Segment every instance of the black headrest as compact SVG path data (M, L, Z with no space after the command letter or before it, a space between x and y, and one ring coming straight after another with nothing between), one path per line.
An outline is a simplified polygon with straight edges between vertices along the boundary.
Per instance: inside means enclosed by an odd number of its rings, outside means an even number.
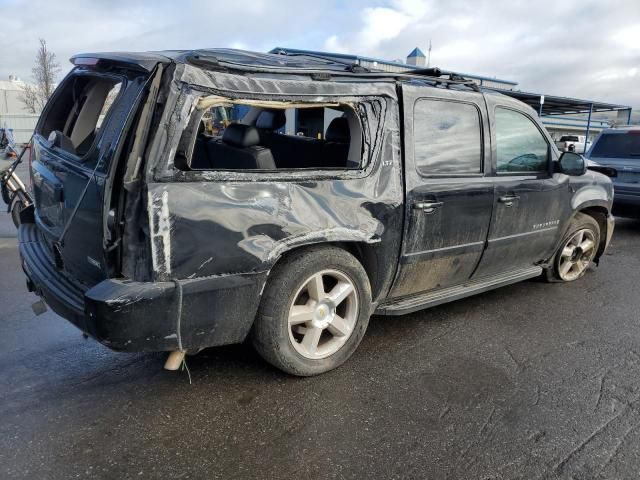
M325 138L327 141L341 143L350 143L350 132L347 119L346 117L339 117L333 119L329 125L326 131Z
M277 130L283 127L286 123L286 116L284 110L263 110L258 116L256 120L256 127L260 129L273 130Z
M243 148L255 146L259 144L259 135L258 131L255 127L237 123L233 123L225 128L222 138L222 141L227 144L238 147Z
M67 152L75 155L76 151L75 147L71 139L58 130L53 130L50 134L48 138L50 143L54 146L59 148Z

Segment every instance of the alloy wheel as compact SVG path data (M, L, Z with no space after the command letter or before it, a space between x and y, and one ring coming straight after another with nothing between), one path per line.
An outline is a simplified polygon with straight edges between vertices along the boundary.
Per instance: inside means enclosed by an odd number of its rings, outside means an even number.
M352 334L358 317L358 297L354 282L344 273L334 270L323 270L313 275L305 281L297 292L289 309L288 322L289 338L296 351L301 355L310 359L319 359L327 357L335 353L342 347Z
M558 268L558 273L561 279L565 281L571 281L580 277L589 266L596 253L596 242L594 233L589 229L581 229L574 233L565 244L560 253Z

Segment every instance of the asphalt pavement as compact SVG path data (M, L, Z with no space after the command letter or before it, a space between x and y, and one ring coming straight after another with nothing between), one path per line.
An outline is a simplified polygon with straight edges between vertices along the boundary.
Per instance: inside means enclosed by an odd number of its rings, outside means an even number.
M29 306L38 298L26 291L18 257L14 227L6 214L0 214L0 479L138 478L223 479L349 478L358 479L419 478L439 479L640 478L640 225L640 221L619 220L609 253L580 282L550 285L536 279L403 317L374 317L361 346L351 360L334 372L307 379L290 377L265 364L247 344L210 349L188 359L189 373L163 371L164 354L117 354L91 340L84 340L76 328L50 311L36 317Z

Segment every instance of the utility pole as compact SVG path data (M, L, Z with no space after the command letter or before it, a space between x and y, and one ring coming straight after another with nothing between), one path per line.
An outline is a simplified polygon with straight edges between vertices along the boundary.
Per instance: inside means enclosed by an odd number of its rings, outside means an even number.
M429 41L428 55L427 58L427 68L431 67L430 66L430 59L432 47L431 38Z

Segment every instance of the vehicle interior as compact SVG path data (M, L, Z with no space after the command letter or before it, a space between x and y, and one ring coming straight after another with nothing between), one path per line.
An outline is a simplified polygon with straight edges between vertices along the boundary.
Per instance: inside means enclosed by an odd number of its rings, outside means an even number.
M120 90L121 82L110 78L90 76L75 76L64 83L46 115L38 132L48 139L55 131L55 137L53 137L54 146L66 152L82 158L89 150L94 143L103 120Z
M287 105L282 102L274 108L267 102L261 102L260 106L243 104L215 105L196 111L182 137L175 159L175 166L181 170L282 170L305 169L354 169L361 165L362 131L359 119L351 106L335 104L305 104Z

